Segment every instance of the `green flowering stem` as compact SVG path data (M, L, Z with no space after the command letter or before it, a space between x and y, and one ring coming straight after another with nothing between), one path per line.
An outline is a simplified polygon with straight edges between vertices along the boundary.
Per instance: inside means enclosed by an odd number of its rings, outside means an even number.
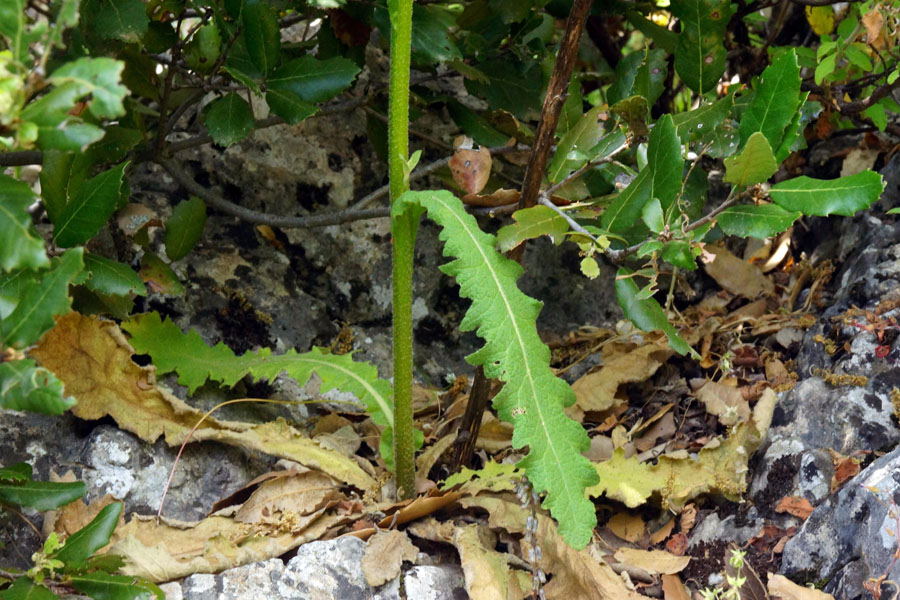
M412 287L414 243L420 212L409 211L392 218L391 226L392 240L393 338L394 417L393 447L395 460L398 495L400 499L412 497L415 492L414 440L412 402ZM412 0L388 0L391 25L388 146L389 161L390 195L392 205L408 188L408 154L409 86L411 45Z

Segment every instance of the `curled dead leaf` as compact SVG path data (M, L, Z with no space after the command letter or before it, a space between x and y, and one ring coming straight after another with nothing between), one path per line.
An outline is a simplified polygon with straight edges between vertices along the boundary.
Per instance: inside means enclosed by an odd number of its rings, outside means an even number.
M460 146L455 151L449 162L451 173L456 184L469 194L478 194L486 185L490 177L492 164L492 160L489 149L482 147L477 150Z
M378 532L368 540L361 564L366 581L371 587L377 587L399 576L403 561L415 562L419 550L414 546L405 532L394 530L383 530Z

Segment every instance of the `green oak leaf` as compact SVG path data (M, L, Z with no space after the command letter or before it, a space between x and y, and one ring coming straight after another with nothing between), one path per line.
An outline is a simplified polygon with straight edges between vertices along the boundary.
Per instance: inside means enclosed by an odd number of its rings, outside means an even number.
M95 235L119 206L124 192L127 188L124 171L129 163L125 162L94 177L81 186L74 198L70 199L54 224L54 240L60 247L70 247L84 243Z
M548 206L536 205L536 206L516 211L512 216L514 223L501 228L497 234L497 242L499 250L504 253L510 251L524 241L546 235L557 245L561 243L565 235L569 230L569 225L564 218Z
M181 202L173 209L173 213L166 223L165 248L167 257L173 261L183 258L197 243L201 238L207 217L205 204L202 199L192 196L189 200Z
M205 123L210 134L216 144L227 147L246 138L253 129L255 125L252 109L248 103L236 93L232 92L215 100L208 106L204 116Z
M769 67L764 70L760 78L759 87L749 106L742 115L739 129L742 143L746 144L753 133L761 132L768 141L771 148L776 149L780 147L786 129L795 117L801 104L800 95L801 78L796 54L792 49L778 55Z
M772 148L762 132L757 131L752 134L741 152L737 155L723 159L726 169L723 180L742 188L766 181L776 172L778 168Z
M766 204L762 205L743 205L730 207L717 216L718 226L727 234L743 237L753 237L759 239L764 239L787 230L802 213L798 212L790 212L775 204Z
M678 43L675 53L674 64L676 72L683 82L694 91L703 94L714 89L726 68L726 50L724 46L725 30L736 7L728 0L680 0L671 4L670 10L681 22L682 29L678 37Z
M823 180L802 176L773 185L769 193L774 202L788 211L797 211L807 215L824 216L833 215L852 216L858 211L867 208L878 199L885 185L880 174L867 170L854 175L831 180Z
M661 330L666 334L671 348L682 355L689 354L696 358L700 358L695 351L690 347L668 320L658 302L652 298L643 298L638 295L640 291L632 276L632 271L623 267L618 270L615 286L618 301L623 310L625 315L635 326L644 331Z
M84 270L90 276L84 283L85 287L96 293L123 296L131 294L146 296L145 285L135 271L127 265L88 252L84 257Z
M43 241L35 229L27 209L36 199L29 185L5 175L0 175L0 237L3 241L0 245L0 271L8 271L21 268L39 268L50 264L46 254Z

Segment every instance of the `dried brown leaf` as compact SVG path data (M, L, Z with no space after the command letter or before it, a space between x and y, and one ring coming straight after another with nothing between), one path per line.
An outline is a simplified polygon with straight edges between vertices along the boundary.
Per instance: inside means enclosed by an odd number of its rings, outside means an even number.
M280 524L288 520L296 521L296 528L292 531L298 531L307 525L304 518L317 513L324 507L333 505L343 498L332 479L317 471L309 471L302 473L286 473L282 476L263 482L237 511L234 517L237 522L248 523Z
M140 367L130 359L134 352L115 323L71 312L59 318L55 327L46 333L31 353L42 365L55 373L64 384L67 392L79 401L71 410L79 418L92 421L109 415L124 429L151 443L163 435L169 445L180 445L203 414L178 398L155 385L155 368ZM193 434L191 441L213 440L255 451L290 459L322 471L341 481L365 490L375 486L375 481L354 460L328 449L305 437L283 420L258 425L214 419L210 417Z
M610 518L606 526L619 538L632 543L636 542L642 538L645 531L646 525L642 518L638 515L625 512L618 512Z
M399 576L403 561L415 562L419 550L412 543L406 533L396 530L383 530L378 532L368 540L361 564L366 581L371 587L377 587Z
M751 413L749 405L738 388L718 382L708 381L694 393L696 397L703 404L708 413L715 415L723 425L732 426L740 422L746 422L750 417Z
M620 548L614 555L616 561L642 569L652 574L675 574L686 568L692 557L676 555L662 550L645 550L634 548Z
M725 290L735 295L743 296L748 299L753 300L762 295L771 295L774 291L774 284L759 271L758 267L736 257L723 247L711 245L705 246L709 252L715 255L715 260L709 263L704 263L704 269Z
M692 600L687 589L681 581L678 575L663 574L662 577L662 585L664 596L664 600Z
M476 598L488 600L507 600L510 577L510 570L505 557L494 549L486 547L479 534L479 525L473 524L456 528L453 538L453 543L459 553L465 579L466 590L470 598Z
M814 509L809 500L803 497L791 496L786 496L779 501L775 509L776 512L787 513L804 520L812 513Z
M834 596L826 593L819 590L798 585L792 582L783 575L768 573L768 592L774 599L785 600L834 600Z
M456 149L450 160L449 165L454 182L468 194L477 194L484 188L490 177L492 164L492 159L489 150L483 147L478 150L460 147Z

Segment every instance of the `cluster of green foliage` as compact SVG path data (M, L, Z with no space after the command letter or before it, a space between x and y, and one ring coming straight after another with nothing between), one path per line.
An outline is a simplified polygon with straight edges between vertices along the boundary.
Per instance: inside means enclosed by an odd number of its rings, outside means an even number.
M106 506L85 526L61 542L55 532L49 534L41 550L33 555L34 566L25 572L3 569L0 573L0 597L4 600L51 600L59 597L53 590L60 592L77 592L98 600L148 600L152 598L164 600L164 593L153 583L138 578L113 574L123 565L122 559L114 555L94 555L97 551L107 545L118 523L123 507L121 501ZM79 499L85 494L86 488L83 482L44 482L32 480L32 468L25 462L0 468L0 507L15 510L27 508L43 511L54 510Z
M75 309L126 318L149 281L155 293L184 293L170 264L184 257L202 237L207 205L199 197L180 202L165 223L165 257L154 253L145 218L132 216L137 259L129 265L89 252L85 247L130 199L128 172L139 162L167 160L191 145L170 141L181 117L194 108L209 134L196 142L235 145L263 125L301 123L349 88L365 64L371 30L390 48L389 129L371 118L369 136L390 164L394 256L395 362L393 391L377 381L371 368L318 352L281 358L263 354L239 357L213 348L204 374L229 384L245 373L275 374L271 369L291 362L302 380L319 360L321 372L342 368L354 375L340 381L375 393L360 392L388 433L381 450L395 459L399 489L411 494L416 442L409 399L412 378L411 293L413 247L418 220L424 211L442 227L446 254L455 260L444 267L473 303L460 328L475 330L486 343L469 361L506 384L494 405L501 417L515 425L514 446L530 450L522 465L570 544L581 547L589 541L596 515L583 490L596 483L596 473L582 454L589 442L585 430L562 412L575 396L549 369L549 351L535 332L540 303L516 289L520 268L500 253L542 234L579 244L585 276L597 276L600 255L620 265L615 285L620 306L639 329L663 329L673 350L693 353L654 296L661 269L695 270L704 244L727 235L764 238L786 230L801 216L851 215L871 205L883 191L882 178L871 170L829 181L802 176L769 182L792 152L805 148L805 130L814 119L829 118L832 128L885 127L897 107L890 94L899 81L892 36L885 23L896 22L897 1L852 3L843 14L831 13L837 25L800 38L786 34L784 15L759 2L733 3L728 0L674 0L670 3L595 3L591 17L607 43L583 41L556 131L557 147L544 169L546 186L570 203L565 211L542 205L522 209L496 237L483 232L451 192L409 192L408 117L426 110L445 110L461 130L481 145L533 144L547 81L556 61L561 29L572 3L566 0L474 0L467 2L288 0L5 0L0 5L0 139L9 165L41 162L40 198L18 170L0 177L0 407L60 414L73 404L54 375L28 358L27 350L75 301ZM489 106L480 112L423 84L410 86L410 67L435 76L462 75L468 92ZM722 202L708 206L708 179L701 158L723 170L730 192ZM40 236L32 218L37 200L53 232ZM383 110L383 89L355 103ZM257 122L252 104L265 101L273 116ZM304 34L287 38L283 29L305 22ZM165 347L148 334L134 345Z

